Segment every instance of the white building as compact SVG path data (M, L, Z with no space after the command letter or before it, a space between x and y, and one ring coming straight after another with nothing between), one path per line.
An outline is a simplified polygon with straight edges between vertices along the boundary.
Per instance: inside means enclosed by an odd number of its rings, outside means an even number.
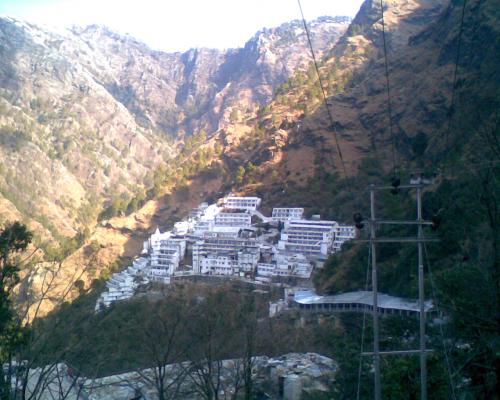
M303 216L304 210L303 208L273 208L272 213L272 218L271 216L272 221L277 222L284 222L290 220L301 220Z
M214 220L216 215L218 215L221 210L217 205L218 204L212 204L204 208L204 209L200 218L201 221L212 221Z
M144 277L146 274L147 269L149 265L149 259L146 257L139 257L134 260L131 266L128 267L127 270L132 276L139 277Z
M333 251L338 251L344 242L355 237L356 232L353 226L340 225L333 221L321 221L318 216L310 220L303 220L304 209L282 207L273 209L271 218L262 215L258 209L262 199L255 197L239 197L231 195L219 200L220 207L216 204L201 203L198 207L192 210L187 220L176 222L172 231L161 233L158 228L144 244L143 253L144 257L137 259L124 271L113 275L107 284L107 290L98 300L96 307L107 306L114 301L132 297L136 288L141 282L154 281L170 283L170 277L176 274L186 274L185 270L178 269L185 256L188 236L190 243L194 242L192 249L192 269L189 274L232 275L243 275L257 271L258 276L254 279L270 281L272 277L286 276L310 278L313 268L310 261L321 262ZM284 226L277 246L271 245L274 241L277 230L259 235L259 245L254 237L262 232L251 225L254 216L265 222L284 222Z
M260 257L260 251L258 247L252 246L250 247L245 247L238 251L238 266L240 271L247 272L252 272L255 270Z
M108 307L111 303L115 301L124 300L132 297L137 286L137 285L134 281L134 277L125 271L113 274L111 278L106 282L107 291L103 292L99 298L95 308L97 312L101 307Z
M150 263L149 272L148 276L154 280L157 280L161 278L168 277L174 273L177 269L180 261L179 256L179 252L178 248L170 245L163 245L153 251L150 256Z
M219 226L215 226L210 230L205 232L203 236L205 238L211 238L209 237L216 238L216 237L223 238L238 238L242 229L243 228L237 227Z
M144 242L143 248L143 252L145 253L149 253L151 248L157 244L162 240L164 240L168 239L172 236L171 232L167 231L168 232L161 233L158 227L157 228L154 233L150 236L148 240Z
M149 267L147 273L147 277L152 280L166 283L170 283L170 277L178 268L181 260L183 260L185 256L186 246L186 240L182 238L174 238L170 232L161 233L158 228L152 236L148 240L145 244L147 247L147 253L149 256Z
M338 224L334 221L316 220L291 220L286 222L277 246L279 250L291 253L303 254L314 259L325 259L332 248L335 235L335 229Z
M172 230L172 234L178 236L186 236L189 232L189 231L193 229L194 225L194 223L189 221L179 221L174 224L174 229Z
M213 230L214 225L214 221L199 221L195 223L193 230L193 235L198 237L202 237L204 236L206 232L209 232Z
M192 220L192 229L193 235L199 237L203 237L205 233L212 230L215 225L215 218L219 213L221 209L215 204L207 205L207 203L203 203L196 209L196 216Z
M95 310L98 311L102 307L108 307L113 301L124 300L130 298L134 295L135 290L139 284L147 282L146 274L149 269L149 258L141 257L134 260L131 266L129 266L126 270L113 274L106 284L107 290L101 294L96 304Z
M262 276L278 276L280 275L277 269L276 263L275 262L273 263L258 263L257 268L257 275ZM288 272L285 274L288 275Z
M238 262L235 258L228 255L208 255L201 258L200 263L200 269L202 274L217 275L234 275L238 273Z
M195 220L199 219L207 208L208 207L208 203L204 202L197 207L190 211L189 216L189 218Z
M292 271L292 275L297 277L304 278L310 278L313 268L311 264L305 256L301 254L290 254L276 253L276 260L277 266L279 270L287 270Z
M232 212L222 212L215 216L215 226L230 227L239 227L243 228L251 226L251 215L246 213Z
M337 225L335 228L335 236L332 248L332 251L335 252L340 251L342 246L345 241L351 240L356 238L356 230L354 226L342 225Z
M186 242L184 240L171 238L169 239L163 240L154 245L150 250L150 264L148 277L153 280L169 283L170 281L169 277L175 273L179 267L180 261L184 258L186 246Z
M312 266L305 256L298 254L282 254L278 253L274 262L270 263L259 263L257 266L257 273L259 276L276 277L287 277L310 278L313 268Z
M218 256L226 256L238 261L241 257L241 268L244 270L254 270L260 255L259 247L255 241L248 239L224 237L208 237L193 244L193 269L194 273L201 273L202 261L203 259Z
M257 197L246 197L228 196L223 199L224 208L233 209L243 209L249 211L256 210L259 206L261 202L261 199Z

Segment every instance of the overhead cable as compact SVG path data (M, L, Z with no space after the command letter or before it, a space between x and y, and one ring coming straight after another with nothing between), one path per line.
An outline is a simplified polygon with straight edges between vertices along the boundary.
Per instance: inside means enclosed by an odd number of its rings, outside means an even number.
M396 146L394 132L393 128L392 107L389 72L388 63L387 47L386 34L384 13L384 9L383 0L380 0L381 13L382 33L383 42L384 58L384 62L386 82L387 104L387 110L389 122L389 127L391 140L393 172L394 176L396 176Z
M324 104L326 108L329 119L331 130L333 131L336 148L338 154L341 161L344 177L347 178L347 173L337 134L335 127L334 121L329 106L327 102L326 92L322 82L318 65L314 51L311 39L309 30L305 19L300 0L297 0L298 2L303 24L306 34L312 57L319 84L322 94Z

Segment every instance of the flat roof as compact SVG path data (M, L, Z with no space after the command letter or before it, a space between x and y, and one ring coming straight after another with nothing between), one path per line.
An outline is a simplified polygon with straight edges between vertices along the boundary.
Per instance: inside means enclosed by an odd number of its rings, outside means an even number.
M229 195L225 198L228 199L234 199L251 200L260 200L260 198L259 197L251 196L243 196Z
M335 221L325 220L313 220L297 219L293 219L288 221L289 225L296 225L317 226L335 226L339 224Z
M221 233L237 233L242 229L241 227L237 227L219 226L214 226L210 232Z
M295 302L306 305L307 304L338 304L355 303L373 306L373 291L363 291L349 292L336 295L330 295L322 296L317 294L313 291L299 291L295 293L294 298ZM378 293L378 308L403 310L408 311L419 312L419 305L417 300L406 299L385 294ZM433 307L433 302L431 300L425 302L425 311L430 311Z

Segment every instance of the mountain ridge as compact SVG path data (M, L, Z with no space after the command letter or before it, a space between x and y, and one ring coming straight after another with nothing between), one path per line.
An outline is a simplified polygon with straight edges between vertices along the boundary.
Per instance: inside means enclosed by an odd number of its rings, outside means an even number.
M26 218L34 223L44 237L60 239L73 236L94 221L100 208L120 203L126 209L128 203L134 209L145 200L148 191L153 185L154 171L177 153L187 137L198 132L213 132L221 121L229 119L232 108L255 107L255 95L261 102L271 98L276 81L290 75L295 67L302 68L309 62L307 53L291 58L290 54L274 55L274 62L290 57L289 70L276 75L282 64L268 67L270 57L259 60L259 55L278 39L273 28L255 38L272 35L276 37L252 48L250 38L247 51L236 49L226 52L207 49L193 49L187 52L170 54L149 49L144 43L96 25L59 32L51 32L32 24L4 17L0 22L1 47L0 76L0 123L3 148L0 153L4 169L4 179L0 179L0 189L4 198ZM50 178L51 171L61 169L71 181L56 186L64 192L56 197ZM347 28L346 22L326 19L316 25L335 24L323 30L318 40L333 31L341 32ZM19 163L25 158L40 161L32 165L34 174L16 175ZM230 78L238 78L238 73L227 71L244 65L245 76L238 87ZM258 60L262 73L251 73ZM5 217L9 219L20 215L9 211ZM46 191L33 192L32 187L44 187ZM219 70L225 62L227 68ZM288 32L283 24L281 31Z

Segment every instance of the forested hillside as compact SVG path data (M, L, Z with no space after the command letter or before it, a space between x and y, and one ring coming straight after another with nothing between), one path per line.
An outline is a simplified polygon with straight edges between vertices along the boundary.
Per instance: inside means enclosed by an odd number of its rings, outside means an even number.
M156 225L165 225L172 214L185 212L198 201L204 190L188 202L175 200L172 207L164 196L174 184L180 189L186 186L188 177L208 166L217 155L218 147L206 149L191 163L191 154L221 127L244 112L254 112L271 100L275 88L295 72L307 69L309 62L306 35L299 20L257 32L241 49L193 49L185 53L166 53L153 50L129 36L121 36L102 26L74 27L70 30L55 31L9 17L1 17L0 25L0 223L21 220L35 233L33 247L38 248L37 259L63 264L57 279L59 288L51 299L56 302L71 276L79 276L85 285L117 268L140 251L142 241ZM345 17L325 17L311 22L312 42L319 56L330 50L349 25L350 19ZM34 287L39 291L45 277L36 273ZM105 221L118 217L112 224ZM184 204L178 211L176 204Z
M305 206L308 213L348 222L355 211L369 216L367 185L375 183L390 183L394 175L405 183L418 171L435 180L424 195L424 217L442 220L437 233L440 243L426 246L426 291L451 318L443 333L432 331L433 343L441 352L431 360L431 375L437 388L460 388L460 394L474 398L494 398L500 386L500 365L498 355L498 320L500 300L499 215L499 119L500 84L498 62L500 54L498 2L441 2L431 1L395 2L384 6L384 27L379 2L367 1L331 54L320 61L319 71L328 100L324 102L314 67L303 74L297 74L279 88L274 101L255 115L245 115L218 134L222 163L218 165L225 173L224 191L238 186L243 193L255 193L271 204ZM366 245L350 245L331 260L315 280L319 289L333 293L364 288L368 258ZM414 298L417 293L416 247L383 245L379 253L381 291ZM387 218L415 219L414 197L402 190L397 196L388 193L379 200L379 214ZM404 369L408 380L414 382L418 376L417 361L387 361L386 378ZM386 328L384 348L400 346L401 330ZM394 228L382 232L392 236L412 235L408 229ZM385 385L386 398L398 398L405 384L392 390ZM446 378L445 350L451 360L451 380ZM460 387L463 378L471 384Z
M64 258L87 240L97 220L134 212L155 195L154 173L158 168L173 170L177 166L167 163L193 134L206 138L242 110L251 110L270 101L274 88L296 71L305 69L309 61L305 48L307 40L298 20L256 33L243 48L225 50L193 49L185 53L166 53L152 50L129 36L121 36L104 27L91 26L56 32L29 23L6 17L0 20L0 158L2 162L0 182L1 202L0 219L5 220L24 219L37 233L37 241L47 241L43 247L50 253L49 247L60 247L60 253ZM314 41L318 55L328 51L348 26L349 17L332 18L326 17L313 23Z

